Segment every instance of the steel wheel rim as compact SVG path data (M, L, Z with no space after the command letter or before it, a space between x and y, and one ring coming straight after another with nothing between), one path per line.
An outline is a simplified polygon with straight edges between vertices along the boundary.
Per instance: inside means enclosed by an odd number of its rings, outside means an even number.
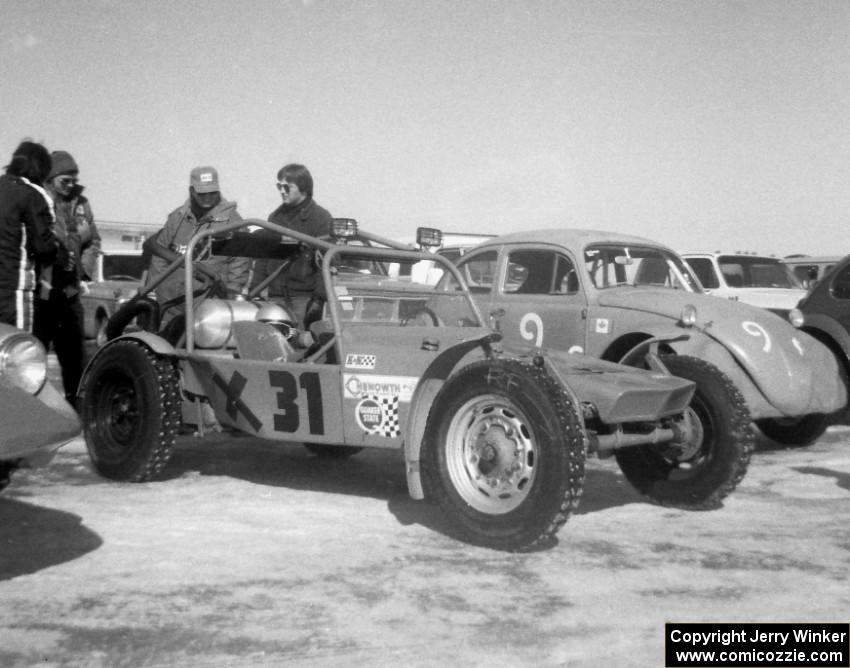
M505 514L515 509L527 498L536 475L537 451L527 417L511 402L498 395L483 395L467 401L456 413L448 426L445 448L447 470L455 489L462 499L476 510L491 515Z
M104 380L94 411L94 418L99 439L102 445L101 453L108 459L119 459L126 454L127 448L132 446L134 436L140 425L139 399L133 379L122 373L114 373Z

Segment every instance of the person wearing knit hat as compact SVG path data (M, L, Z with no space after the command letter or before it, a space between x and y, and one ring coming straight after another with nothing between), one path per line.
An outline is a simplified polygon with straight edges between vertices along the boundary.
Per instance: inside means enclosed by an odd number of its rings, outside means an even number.
M84 187L78 183L79 167L72 155L66 151L54 151L51 155L51 169L45 186L53 202L55 216L54 231L65 252L59 254L57 261L41 270L41 288L36 294L33 327L33 333L47 349L52 344L61 368L66 400L76 406L76 395L83 368L84 350L83 309L79 294L85 289L85 281L92 279L97 256L100 251L100 238L88 199L83 194Z

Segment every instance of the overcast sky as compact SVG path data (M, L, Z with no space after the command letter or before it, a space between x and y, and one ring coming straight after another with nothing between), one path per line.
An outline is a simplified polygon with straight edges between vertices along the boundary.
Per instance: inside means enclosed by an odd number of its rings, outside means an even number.
M397 237L412 235L417 225L435 225L449 231L505 232L542 227L583 227L626 231L663 241L679 250L716 249L819 254L850 253L850 1L645 1L633 0L268 0L156 2L0 0L0 164L5 165L19 140L29 137L74 154L98 220L160 222L186 198L190 168L207 163L219 168L224 196L238 202L242 216L265 218L280 201L274 186L276 170L287 162L304 162L315 176L317 201L337 216L354 217L374 232Z

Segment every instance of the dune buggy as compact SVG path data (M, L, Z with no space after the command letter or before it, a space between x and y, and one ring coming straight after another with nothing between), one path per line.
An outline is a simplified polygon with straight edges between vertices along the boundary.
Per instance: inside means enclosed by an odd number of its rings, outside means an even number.
M197 233L182 256L173 256L165 275L182 270L187 288L180 304L158 304L149 297L156 284L149 285L109 320L107 343L97 350L86 369L79 394L86 443L95 468L105 477L127 481L153 480L168 462L181 423L194 425L202 436L211 425L275 441L303 443L318 455L346 457L365 447L403 448L410 496L432 500L444 511L451 534L472 543L505 550L524 550L551 540L577 505L583 490L586 454L634 450L627 477L645 494L657 502L687 508L714 508L742 479L751 453L745 442L714 443L710 451L699 447L703 430L718 428L690 407L695 384L670 375L662 367L646 370L566 353L505 354L500 348L500 334L485 323L467 289L440 293L431 286L391 277L381 268L390 263L440 262L464 285L452 263L424 251L356 230L356 220L336 219L332 239L316 239L257 219ZM211 236L213 252L224 256L277 257L283 266L304 246L315 249L327 299L313 322L296 322L285 306L263 299L265 284L257 285L246 298L228 298L200 263L185 260ZM164 328L159 325L170 308L181 310Z

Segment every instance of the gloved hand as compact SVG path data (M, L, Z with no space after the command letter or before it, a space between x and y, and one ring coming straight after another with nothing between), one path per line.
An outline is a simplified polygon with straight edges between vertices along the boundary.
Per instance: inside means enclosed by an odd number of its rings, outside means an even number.
M63 245L60 245L57 253L56 264L61 267L62 270L67 271L71 271L75 268L77 261L74 251L69 249Z

